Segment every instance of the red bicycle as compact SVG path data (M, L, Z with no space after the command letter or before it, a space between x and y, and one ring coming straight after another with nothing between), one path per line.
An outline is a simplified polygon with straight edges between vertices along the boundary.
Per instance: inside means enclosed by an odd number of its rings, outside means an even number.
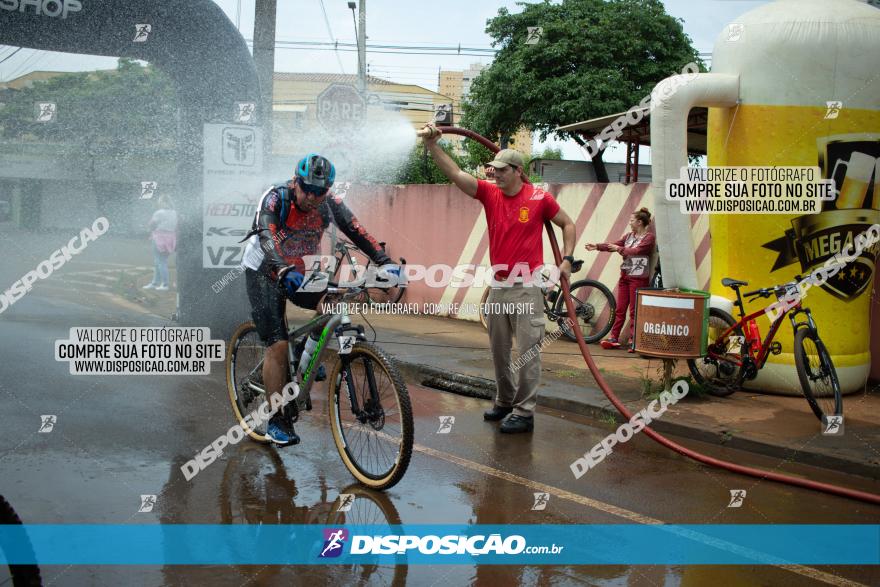
M689 368L695 380L714 396L726 396L741 388L743 381L755 379L771 354L777 355L782 352L782 344L773 340L787 314L794 330L794 355L796 369L803 392L813 412L825 425L828 416L840 416L843 412L842 398L838 377L829 353L819 336L817 327L808 308L802 306L797 286L803 277L797 275L794 282L744 293L740 293L740 287L747 286L747 282L724 277L722 285L733 289L737 298L735 303L741 318L737 321L725 311L715 308L710 308L709 327L709 339L706 357L688 360ZM774 296L781 301L789 294L797 295L797 303L787 308L772 322L766 338L762 339L755 319L763 313L764 308L746 316L742 297L752 300ZM804 315L807 320L797 320L798 315Z

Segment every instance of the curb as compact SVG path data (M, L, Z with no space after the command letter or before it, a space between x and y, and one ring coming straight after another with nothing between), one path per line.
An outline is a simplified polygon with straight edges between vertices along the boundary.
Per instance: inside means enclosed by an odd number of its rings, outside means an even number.
M871 478L877 477L880 466L823 453L797 451L785 446L729 435L726 430L708 430L666 420L656 420L650 425L655 431L712 444L721 447L741 450L796 463L849 473ZM495 394L495 384L493 380L463 374L426 365L398 360L397 364L404 377L424 386L473 398L492 400ZM606 421L609 416L614 417L616 423L623 423L623 418L612 405L597 405L543 393L538 395L537 404L543 407L568 412Z

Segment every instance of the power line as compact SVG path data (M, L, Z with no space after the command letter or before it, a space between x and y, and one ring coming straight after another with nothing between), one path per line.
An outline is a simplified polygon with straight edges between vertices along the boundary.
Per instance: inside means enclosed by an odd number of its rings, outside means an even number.
M12 53L5 57L0 63L1 64L7 61L15 55L20 51L22 50L22 47L18 47L20 48L15 49Z
M326 12L325 7L323 0L319 0L320 6L322 11L329 37L335 44L337 40L333 35L330 23ZM340 69L341 73L346 74L338 51L335 51L336 58Z

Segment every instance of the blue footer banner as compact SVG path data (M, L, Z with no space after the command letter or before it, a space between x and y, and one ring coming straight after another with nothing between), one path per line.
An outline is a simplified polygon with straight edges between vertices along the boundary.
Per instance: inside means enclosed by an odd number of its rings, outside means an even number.
M388 564L639 565L880 565L880 525L454 525L352 526L286 525L48 525L0 526L0 563L54 565L219 565Z

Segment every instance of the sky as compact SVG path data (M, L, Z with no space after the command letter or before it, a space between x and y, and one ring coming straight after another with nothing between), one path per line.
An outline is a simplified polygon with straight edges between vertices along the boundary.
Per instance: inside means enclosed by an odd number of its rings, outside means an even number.
M447 0L443 2L380 0L366 0L368 42L378 44L491 49L491 40L485 32L486 20L496 15L501 6L518 13L516 2L492 0ZM345 0L278 0L276 38L278 42L290 41L355 43L355 29L352 13ZM492 57L450 54L446 55L431 54L423 55L381 53L368 51L367 60L370 74L402 83L416 84L436 91L439 69L463 70L473 63L489 63ZM664 4L669 14L684 21L684 28L698 51L710 54L716 37L723 27L744 13L770 0L665 0ZM9 57L14 48L0 45L0 81L6 81L34 70L73 71L115 68L116 60L112 58L66 54L25 49ZM276 51L275 70L281 72L322 72L355 74L357 70L357 53L353 51L309 50L278 47ZM254 0L214 0L248 40L253 36ZM573 143L563 144L552 141L536 146L539 150L545 146L561 146L566 158L581 159L586 158ZM607 161L622 160L622 148L606 153Z

